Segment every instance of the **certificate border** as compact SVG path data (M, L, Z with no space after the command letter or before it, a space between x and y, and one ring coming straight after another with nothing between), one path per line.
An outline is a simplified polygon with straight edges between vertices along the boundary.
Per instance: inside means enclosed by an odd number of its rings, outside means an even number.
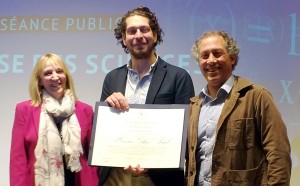
M184 170L185 162L185 156L187 141L187 133L188 123L189 109L189 105L187 104L129 104L129 108L150 109L184 109L184 119L183 124L181 149L180 160L178 167L179 168L165 168L168 169L177 169ZM95 109L93 119L92 133L90 142L89 147L88 161L88 165L93 166L100 166L98 165L93 165L91 164L93 156L93 152L95 141L95 136L97 127L98 111L99 106L109 106L108 103L104 102L96 102L95 105ZM165 169L163 168L153 168L156 169Z

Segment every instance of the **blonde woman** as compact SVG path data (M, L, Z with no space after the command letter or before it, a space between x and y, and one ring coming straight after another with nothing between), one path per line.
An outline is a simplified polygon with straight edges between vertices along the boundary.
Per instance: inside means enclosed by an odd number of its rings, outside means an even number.
M93 110L91 106L79 101L75 93L73 80L69 71L62 58L55 54L44 54L38 61L32 73L29 89L31 99L17 104L16 108L12 134L10 161L10 185L15 186L19 185L24 186L46 186L51 185L60 186L69 185L76 186L97 185L98 181L97 168L87 166L88 151L92 127Z

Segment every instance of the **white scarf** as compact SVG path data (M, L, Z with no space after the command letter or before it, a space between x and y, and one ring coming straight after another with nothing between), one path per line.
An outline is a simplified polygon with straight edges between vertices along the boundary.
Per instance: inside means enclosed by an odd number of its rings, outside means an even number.
M63 154L68 168L73 172L77 172L81 170L81 165L79 159L80 156L83 152L81 142L81 129L77 118L74 112L75 106L75 100L69 89L66 91L64 97L60 103L52 97L43 89L43 102L40 116L38 138L37 145L35 149L35 153L36 161L34 166L35 180L35 186L64 186L64 173ZM61 132L59 131L53 118L62 118L62 123Z

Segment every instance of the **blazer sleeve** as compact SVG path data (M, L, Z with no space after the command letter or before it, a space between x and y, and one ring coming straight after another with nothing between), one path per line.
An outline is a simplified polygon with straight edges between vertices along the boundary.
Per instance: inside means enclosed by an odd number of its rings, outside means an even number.
M25 134L26 120L27 110L25 106L20 104L17 104L15 111L15 116L12 131L11 149L10 156L10 185L13 186L19 186L27 185L27 182L29 178L29 172L30 172L28 164L28 160L26 152L29 150L27 148L26 150Z
M108 96L110 96L110 91L111 93L109 86L110 88L110 83L108 82L111 82L110 75L110 73L106 75L103 83L101 96L100 101L105 101Z
M88 127L88 131L87 135L88 141L87 146L89 150L89 145L91 141L92 130L93 124L93 109L89 104L86 109L86 121L87 119L86 123L88 124L87 129Z
M290 154L290 145L285 124L277 107L273 100L272 95L264 88L259 95L256 105L258 109L258 120L261 125L260 127L262 143L266 156L268 163L268 185L288 185L290 180L292 164Z
M125 90L127 75L127 69L126 65L124 65L114 70L113 70L106 75L103 83L101 96L100 101L105 101L107 97L108 97L115 92L120 92L124 95L125 94Z
M181 71L184 73L179 73L177 78L176 85L175 102L175 104L189 104L190 102L190 98L194 97L195 95L193 83L191 78L187 71Z

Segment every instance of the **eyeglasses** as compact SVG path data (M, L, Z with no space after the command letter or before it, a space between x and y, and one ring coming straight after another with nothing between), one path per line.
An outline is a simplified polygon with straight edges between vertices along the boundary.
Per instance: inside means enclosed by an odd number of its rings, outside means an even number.
M143 26L139 27L131 27L127 28L126 33L129 35L134 35L137 33L137 29L138 30L143 34L147 33L151 31L151 28L148 26Z

